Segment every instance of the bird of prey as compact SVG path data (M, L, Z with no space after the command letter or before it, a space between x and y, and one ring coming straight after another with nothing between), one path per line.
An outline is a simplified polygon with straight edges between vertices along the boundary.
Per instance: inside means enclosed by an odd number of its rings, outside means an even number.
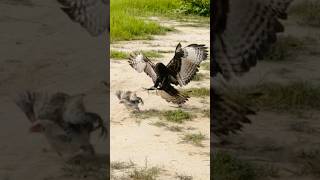
M52 147L60 156L67 157L73 157L79 155L94 155L94 149L90 142L90 134L97 129L101 129L102 134L106 134L106 129L100 116L94 113L86 112L82 101L83 95L76 95L72 96L65 93L61 93L59 92L54 94L49 97L43 94L27 91L27 92L20 94L16 100L16 103L20 109L24 112L32 124L30 131L33 132L42 132L45 136ZM41 104L39 108L36 110L36 104Z
M240 104L232 102L218 93L216 88L212 82L215 81L216 74L220 74L227 80L233 79L249 71L251 67L255 66L258 60L262 59L272 44L276 42L278 32L284 32L284 28L278 19L287 19L286 11L292 0L216 0L214 5L213 36L214 47L213 58L211 64L211 101L212 105L211 122L211 132L218 136L236 132L242 129L242 123L249 123L250 121L246 116L253 113L252 111Z
M83 27L93 36L97 36L103 33L107 28L110 29L109 26L109 17L107 11L108 13L109 0L56 0L64 7L60 8L68 15L71 20L78 23Z
M138 112L140 111L139 106L140 102L143 106L144 103L141 97L138 97L135 92L129 91L122 91L118 90L117 92L116 90L116 95L120 102L121 103L125 105L129 110L137 111Z
M183 94L172 86L172 84L175 85L185 86L190 82L198 70L200 63L206 59L208 55L207 47L205 45L191 44L183 48L182 48L180 42L176 47L174 56L171 60L167 65L160 63L155 64L146 57L141 53L137 54L138 53L132 54L128 61L131 67L135 69L138 73L144 72L150 77L152 78L154 85L151 89L156 89L158 94L164 99L168 102L171 102L179 105L184 103L188 100L188 96Z

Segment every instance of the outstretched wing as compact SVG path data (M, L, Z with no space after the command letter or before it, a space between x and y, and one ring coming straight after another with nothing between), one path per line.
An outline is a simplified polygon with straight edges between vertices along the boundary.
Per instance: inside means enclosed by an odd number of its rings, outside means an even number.
M159 95L168 102L170 102L176 104L182 104L186 102L188 100L189 96L183 94L176 89L172 86L169 84L165 86L163 86L161 90L157 90L158 95Z
M172 74L176 76L178 81L181 86L188 84L196 73L201 62L207 58L208 54L207 47L204 46L206 45L191 44L185 47L186 48L181 48L181 44L179 43L176 48L174 58L168 63L167 67Z
M153 64L147 57L146 57L141 53L138 54L134 53L135 54L131 54L128 62L130 63L128 64L138 72L141 73L141 72L145 72L148 76L152 78L153 82L155 83L157 79L157 75L154 68L155 68L154 62Z
M213 100L214 101L210 101L214 104L213 105L211 116L212 115L211 131L218 136L225 135L227 135L231 133L236 133L236 132L241 130L243 126L243 123L252 123L246 115L255 114L255 112L243 105L237 103L220 95L213 90L211 95Z
M215 7L214 12L217 12L216 15L214 31L215 37L215 43L214 45L215 51L214 55L216 56L211 64L213 73L213 76L220 72L227 80L234 76L238 76L250 70L251 67L256 65L258 59L262 59L264 54L276 40L276 34L285 30L279 19L286 19L287 16L286 11L292 0L218 0Z
M64 6L64 7L60 8L70 17L70 19L78 23L83 27L93 36L97 36L103 33L106 29L108 25L108 22L109 18L107 14L108 7L109 3L109 0L57 0L58 2Z

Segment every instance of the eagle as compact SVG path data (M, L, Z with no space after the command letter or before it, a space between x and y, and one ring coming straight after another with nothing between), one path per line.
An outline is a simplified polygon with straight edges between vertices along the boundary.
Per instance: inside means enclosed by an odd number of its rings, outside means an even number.
M228 81L244 74L257 64L257 61L262 59L272 44L276 42L277 38L277 33L284 32L284 27L280 21L286 19L287 15L286 11L290 4L294 0L216 0L213 5L213 40L213 57L210 64L211 74L211 132L218 136L240 132L244 123L251 123L247 115L255 113L253 111L241 104L235 102L225 97L217 91L217 87L212 82L216 80L215 77L219 74Z
M159 95L168 102L180 105L185 103L188 99L190 97L182 93L179 90L175 89L173 85L185 86L189 83L198 71L201 62L207 59L208 53L206 45L191 44L183 48L179 42L176 47L174 56L166 66L160 62L155 64L149 59L141 53L137 53L131 54L131 57L129 59L129 65L139 73L144 72L153 80L154 86L147 90L156 90Z
M93 131L100 129L101 131L101 136L105 135L107 130L102 119L98 114L86 111L83 102L84 94L76 95L70 95L65 93L59 92L53 94L48 97L47 95L35 92L26 91L18 95L15 101L17 105L27 117L32 124L29 132L39 132L43 133L51 146L62 157L77 155L82 155L86 154L91 155L95 155L94 149L90 142L90 136ZM41 108L35 108L39 106Z
M278 33L283 32L284 28L280 21L286 19L287 15L286 11L293 0L214 0L212 8L213 16L211 28L212 30L211 42L213 42L213 52L210 64L211 88L210 92L211 106L211 132L217 136L226 135L232 133L236 133L242 129L242 124L251 122L247 115L255 113L248 108L229 99L219 92L213 83L216 79L216 76L220 74L228 81L244 74L257 64L257 61L263 58L272 44L276 42ZM182 102L187 98L178 93L175 97L179 97ZM139 58L147 59L142 54ZM80 17L79 13L73 16ZM82 0L73 0L80 2Z
M67 14L69 18L73 21L78 23L84 28L93 36L98 36L101 34L106 31L106 29L110 30L109 21L109 17L107 13L108 11L109 4L110 0L57 0L62 6L61 8L65 14Z

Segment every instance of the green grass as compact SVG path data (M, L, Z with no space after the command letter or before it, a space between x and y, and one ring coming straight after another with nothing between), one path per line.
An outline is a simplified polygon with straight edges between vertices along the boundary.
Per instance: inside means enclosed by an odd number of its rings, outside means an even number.
M202 147L203 145L202 146L202 141L206 139L205 135L204 135L201 133L198 133L194 134L185 134L183 138L182 137L183 142L190 143L196 146L198 146Z
M160 1L154 0L112 0L110 3L110 27L111 25L110 34L111 42L123 40L144 39L150 39L151 35L158 34L163 34L168 31L172 30L171 28L163 27L156 22L146 21L140 17L151 15L166 14L173 10L177 8L179 4L177 0L164 0Z
M188 88L190 89L186 89L182 90L182 93L187 95L191 97L206 97L210 96L210 89L208 88Z
M152 167L150 168L144 167L146 168L137 168L133 170L134 171L130 173L129 177L133 180L156 180L160 173L160 169L156 167Z
M149 109L151 110L140 111L142 112L137 112L132 114L135 118L144 119L146 119L152 117L161 117L162 115L162 111L157 110L153 109Z
M187 112L183 111L179 109L180 110L168 111L164 112L163 115L166 120L170 122L178 123L182 123L184 122L192 119L192 116Z
M272 46L271 47L270 52L267 53L266 59L268 60L275 61L279 61L290 60L294 57L297 52L302 50L304 46L304 42L301 40L295 37L291 36L286 36L279 38L277 42Z
M129 53L123 51L111 50L110 53L110 58L113 59L128 59L129 57Z
M170 131L175 132L181 132L183 129L183 127L179 126L169 126L166 128Z
M115 50L111 50L110 53L110 58L115 59L128 59L130 57L130 53L122 51ZM146 57L151 58L160 58L164 56L157 51L153 50L149 51L141 51Z
M298 17L299 21L302 25L307 25L315 27L320 27L320 2L318 1L314 1L306 0L296 5L291 8L290 13Z
M198 16L186 16L185 13L178 13L177 9L181 8L181 0L121 0L112 0L110 3L110 25L111 27L110 32L110 36L111 42L119 41L124 40L147 39L151 39L153 35L160 34L164 34L175 29L168 27L164 27L155 22L149 20L145 17L157 16L162 17L168 17L177 19L182 18L186 18L191 19Z
M202 69L210 71L210 62L205 62L201 64L200 67Z
M230 97L231 99L246 105L257 107L260 109L265 109L277 111L288 111L297 113L302 111L311 109L320 110L320 86L313 85L307 82L297 81L299 82L292 82L286 85L275 83L267 82L263 83L253 86L244 87L242 88L238 87L226 88L225 95Z
M201 81L205 79L206 79L210 78L205 75L206 74L201 73L197 73L194 77L193 75L192 81Z
M132 162L126 162L114 161L116 162L112 162L110 163L111 169L117 170L128 169L133 167L136 165Z
M256 173L253 165L247 162L245 162L235 158L228 154L224 152L217 152L217 153L212 156L211 155L212 161L211 167L213 174L212 172L213 179L224 180L255 180L256 178Z
M142 111L137 113L133 113L134 117L140 119L146 119L152 117L159 117L160 119L164 119L167 121L174 123L178 123L180 124L186 121L188 121L192 120L192 116L190 113L180 110L182 109L176 110L166 110L162 111L151 109L150 110ZM167 126L168 125L161 123L157 122L152 125L154 125L159 127L163 126Z

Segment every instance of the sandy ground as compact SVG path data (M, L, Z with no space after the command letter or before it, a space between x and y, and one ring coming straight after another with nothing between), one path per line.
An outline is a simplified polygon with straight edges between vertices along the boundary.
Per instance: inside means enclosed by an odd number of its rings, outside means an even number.
M176 175L186 175L198 180L207 180L210 176L210 158L209 154L210 150L209 144L210 132L210 123L209 118L204 117L198 113L195 118L191 121L186 122L180 126L184 128L182 132L172 132L163 127L157 127L151 124L160 120L159 117L152 117L141 120L134 118L130 113L118 100L114 94L116 90L127 90L136 91L138 96L142 97L145 103L141 108L142 111L151 109L162 110L177 110L177 106L168 103L160 97L153 94L142 91L143 86L144 88L152 86L152 81L148 76L143 73L140 74L130 67L127 61L111 59L111 96L110 94L111 104L111 162L126 162L131 161L135 163L140 167L144 167L146 161L149 167L160 167L162 170L158 179L177 179ZM174 26L178 31L168 33L162 36L154 36L152 40L145 40L122 42L111 44L111 49L124 51L128 52L144 50L161 50L169 53L161 53L165 56L156 60L166 63L173 57L173 52L177 44L181 42L183 46L193 43L204 44L209 47L210 43L209 27L195 27L191 24L154 18L165 26ZM198 110L209 109L209 97L205 98L191 98L186 104L183 110L195 114ZM187 133L196 133L200 132L205 135L207 139L203 143L203 147L200 147L185 143L181 143L183 135ZM209 78L202 81L192 82L185 88L196 87L205 87L209 88ZM198 71L209 77L209 71L203 70ZM119 172L114 171L116 177Z
M312 180L319 179L315 172L306 172L307 159L300 158L303 152L310 155L313 152L317 152L319 149L320 138L319 137L320 116L318 111L311 110L304 113L304 116L298 116L289 112L284 112L280 113L267 111L261 111L256 115L251 117L253 123L246 126L242 133L228 138L231 143L225 146L220 146L216 149L222 149L226 151L231 152L238 158L265 165L272 167L278 173L277 177L260 178L263 179L300 180ZM313 28L298 24L296 19L291 15L288 20L284 22L286 31L283 35L290 35L298 38L306 44L303 50L295 52L293 58L284 62L272 62L262 61L258 63L257 67L240 79L240 84L245 86L251 84L255 84L263 79L266 81L286 83L297 81L307 81L315 84L319 84L320 73L319 72L320 65L319 54L320 33L319 28ZM320 170L315 165L314 170ZM314 159L317 165L320 162Z
M86 104L88 109L99 114L106 120L108 103L107 92L101 81L107 79L107 68L104 44L104 37L93 38L77 24L73 23L62 13L56 1L26 0L0 0L0 10L1 14L0 21L0 52L1 56L0 63L0 102L1 106L0 113L0 180L7 180L31 179L35 180L52 179L64 179L62 168L65 162L52 152L45 139L40 134L29 134L28 129L30 124L22 112L13 104L13 98L20 92L27 89L32 90L52 92L62 91L69 93L87 93ZM98 140L95 135L92 141L97 151L102 157L107 157L106 153L108 148L105 140ZM70 177L66 179L79 179Z

